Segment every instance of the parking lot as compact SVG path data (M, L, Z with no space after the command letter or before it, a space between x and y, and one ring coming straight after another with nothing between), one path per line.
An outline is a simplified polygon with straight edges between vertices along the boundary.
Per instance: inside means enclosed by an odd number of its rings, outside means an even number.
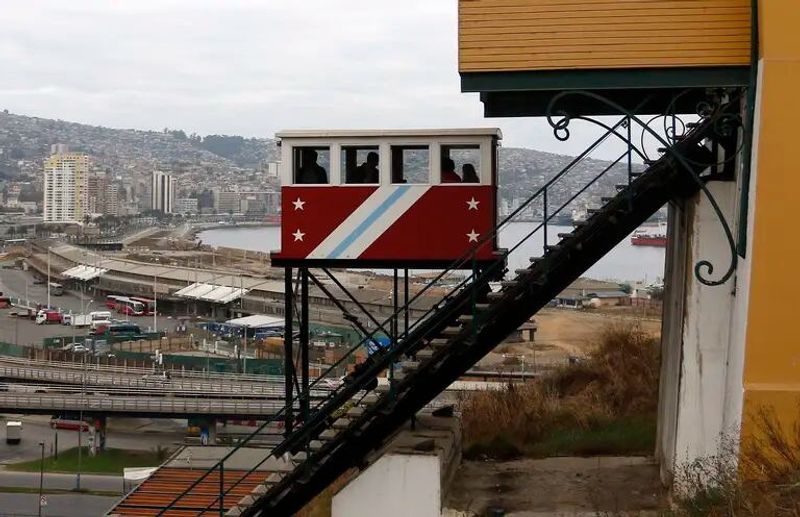
M46 324L38 325L32 320L10 316L19 309L0 309L0 341L17 344L40 345L45 337L73 335L77 337L84 336L88 333L88 329L71 327L58 324ZM22 299L32 306L47 303L47 284L34 283L35 278L31 273L17 269L0 269L0 291L6 296ZM82 293L69 290L65 290L62 296L51 296L51 305L65 312L81 313L82 308L85 314L91 311L106 310L103 298L93 298L90 293ZM122 320L126 319L140 326L143 331L153 327L153 317L128 317L115 313L115 318ZM170 317L159 316L157 320L158 330L173 331L178 321Z

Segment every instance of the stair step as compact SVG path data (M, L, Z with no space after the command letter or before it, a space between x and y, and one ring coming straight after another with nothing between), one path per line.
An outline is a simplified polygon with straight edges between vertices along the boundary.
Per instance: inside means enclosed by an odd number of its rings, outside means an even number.
M601 197L601 202L604 204L606 204L612 201L613 199L613 197Z
M628 184L616 184L615 187L617 191L622 191L626 190L629 186Z
M474 320L475 316L472 314L464 314L460 316L459 315L458 321L464 323L470 323Z
M388 384L378 384L374 391L375 391L382 394L389 393L391 389L391 385L387 383Z
M298 464L303 462L307 459L307 455L305 451L301 451L297 453L293 455L292 454L290 461L295 464Z
M284 474L275 472L277 473L272 474L266 479L265 483L268 484L276 484L280 482L284 476Z
M350 418L356 418L361 417L364 413L364 408L359 406L356 406L351 408L347 411L346 416Z
M436 351L430 348L424 348L416 352L416 355L417 359L423 360L427 360L433 357Z
M587 214L592 215L594 215L602 211L598 208L587 208L586 210Z
M239 506L235 506L231 508L225 513L225 517L238 517L242 515L243 511L244 510L238 507Z
M441 348L445 347L449 345L449 339L436 338L432 339L429 343L429 347L430 346L434 348Z
M441 331L440 334L444 336L454 336L460 334L461 330L462 330L461 327L455 326L448 326Z
M378 401L380 397L376 394L374 393L370 393L366 395L361 399L361 404L364 405L374 405Z
M309 444L309 449L316 452L317 451L322 450L320 449L324 446L324 442L320 440L312 440Z
M546 253L547 252L554 252L559 250L563 247L561 245L557 244L553 245L549 245L545 246Z
M701 125L697 122L686 122L685 125L687 129L695 129Z
M573 226L577 228L579 228L587 225L587 221L585 220L574 220L573 222Z
M643 162L645 165L649 167L653 165L657 162L657 160L649 159L644 159ZM631 175L632 177L632 172Z
M420 364L418 361L402 361L404 362L400 362L398 366L403 370L406 371L412 371L418 369Z
M527 268L522 268L524 269L517 269L516 268L515 273L517 276L529 274L532 272L531 270Z
M254 488L251 493L258 496L262 496L268 492L269 488L266 484L262 483L254 487Z
M499 292L493 292L487 293L487 298L490 300L497 300L502 298L506 295L505 294L504 292L497 291Z
M657 150L658 153L661 154L665 154L667 152L667 148L665 147L659 147Z
M484 312L489 310L491 306L491 304L485 303L476 303L475 306L475 310L479 312Z
M544 257L530 257L529 260L532 263L536 263L541 261L544 260Z
M631 178L638 178L638 177L642 176L643 173L639 172L631 172L630 175Z
M256 499L254 496L250 495L245 495L238 501L237 505L241 507L247 507L252 506Z
M563 233L558 233L557 235L559 239L564 239L568 238L572 236L572 233L570 232L565 233L561 232Z
M508 281L504 281L500 282L500 284L503 289L512 288L516 287L519 283L515 280L510 280Z
M320 441L321 440L328 441L332 440L336 437L337 433L337 430L333 429L326 429L326 430L322 432L319 436Z
M498 248L497 250L493 250L493 255L498 256L503 256L507 254L508 253L508 249L506 248Z
M348 428L351 422L349 419L343 418L339 418L331 425L335 429L343 429Z

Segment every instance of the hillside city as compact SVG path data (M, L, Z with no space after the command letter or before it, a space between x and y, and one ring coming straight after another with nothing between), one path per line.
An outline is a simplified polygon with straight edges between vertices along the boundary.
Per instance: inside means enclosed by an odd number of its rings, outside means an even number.
M160 211L185 216L233 215L254 220L279 213L278 148L274 139L214 135L200 136L166 128L162 131L123 130L13 114L6 111L0 112L0 191L2 195L2 209L6 214L22 213L33 215L42 214L44 190L44 163L57 149L88 157L88 166L82 192L75 195L85 197L79 216L69 216L79 223L100 217L131 218L164 208L153 205L154 172L167 174L172 182L169 209ZM571 161L571 157L528 149L500 147L499 155L500 215L508 214ZM589 159L578 164L571 173L551 187L551 210L608 163ZM588 207L599 204L598 194L624 180L626 167L618 163L611 171L579 197L577 205ZM530 206L519 217L541 217L542 206ZM57 223L71 222L67 217L45 219Z

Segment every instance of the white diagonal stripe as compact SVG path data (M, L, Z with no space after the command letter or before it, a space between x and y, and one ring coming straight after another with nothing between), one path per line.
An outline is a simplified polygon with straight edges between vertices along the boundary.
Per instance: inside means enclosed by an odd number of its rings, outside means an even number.
M402 216L430 187L423 185L392 185L379 188L371 195L355 210L306 257L309 258L353 259L358 257L382 234Z

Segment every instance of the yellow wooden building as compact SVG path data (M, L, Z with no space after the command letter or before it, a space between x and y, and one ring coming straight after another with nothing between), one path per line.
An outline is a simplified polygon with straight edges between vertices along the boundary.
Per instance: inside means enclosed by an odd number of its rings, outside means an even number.
M670 110L688 114L713 92L741 92L742 131L730 181L707 184L735 240L734 258L708 198L701 194L671 205L663 338L663 358L657 451L667 483L677 464L717 453L723 440L755 433L752 417L761 407L773 408L785 426L797 422L800 411L800 338L794 320L800 305L793 299L800 285L797 269L800 246L794 227L800 181L794 149L795 128L800 116L800 6L793 0L459 0L459 67L463 92L479 92L486 116L540 116L549 114L555 100L566 91L579 90L591 94L564 98L559 112L587 116L616 114L619 107L636 116ZM718 279L729 262L734 272L718 287L699 282L693 266L706 259L713 263Z

